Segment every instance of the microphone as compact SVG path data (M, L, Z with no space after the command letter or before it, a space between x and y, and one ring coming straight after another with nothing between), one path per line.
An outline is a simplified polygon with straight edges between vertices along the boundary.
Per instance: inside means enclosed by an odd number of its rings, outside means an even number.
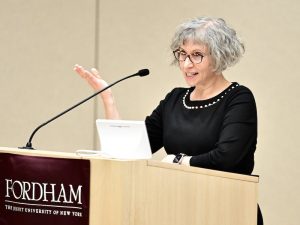
M37 127L32 133L26 145L27 146L19 147L21 149L29 149L34 150L34 148L32 146L32 140L36 132L41 128L60 117L66 113L70 111L87 101L99 94L118 83L122 81L135 76L139 76L141 77L145 76L149 74L149 70L147 69L141 69L136 73L125 77L115 82L96 92L90 96L81 101L62 112L45 122Z
M145 76L149 74L149 70L147 69L142 69L138 71L139 76L142 76L140 77Z

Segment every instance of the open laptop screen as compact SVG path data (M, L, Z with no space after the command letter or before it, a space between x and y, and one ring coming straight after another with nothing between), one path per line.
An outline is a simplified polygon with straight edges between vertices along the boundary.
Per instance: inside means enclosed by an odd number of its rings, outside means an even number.
M100 140L100 145L101 153L106 156L114 158L125 159L148 159L152 157L152 154L147 133L146 127L144 121L115 120L98 119L96 122L98 132Z

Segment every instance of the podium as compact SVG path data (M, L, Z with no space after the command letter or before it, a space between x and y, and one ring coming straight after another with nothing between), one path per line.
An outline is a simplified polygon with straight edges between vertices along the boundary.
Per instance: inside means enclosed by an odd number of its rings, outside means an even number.
M169 164L151 160L122 160L108 159L98 156L84 156L73 153L33 150L28 150L0 147L0 158L5 154L21 156L42 157L48 157L54 160L64 159L87 160L90 164L89 209L89 225L96 225L255 225L257 220L257 199L259 178L255 176L250 176L205 169L174 164Z

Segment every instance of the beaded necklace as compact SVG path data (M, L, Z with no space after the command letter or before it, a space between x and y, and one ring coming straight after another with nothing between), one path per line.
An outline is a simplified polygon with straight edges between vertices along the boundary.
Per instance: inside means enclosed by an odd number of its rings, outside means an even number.
M236 84L233 85L224 91L221 96L214 101L212 102L201 105L195 106L188 106L186 103L186 97L188 96L190 89L187 90L182 100L183 100L183 104L185 108L191 110L196 109L200 109L209 107L214 105L223 99L226 94L230 92L234 88L239 86L240 85L236 83Z

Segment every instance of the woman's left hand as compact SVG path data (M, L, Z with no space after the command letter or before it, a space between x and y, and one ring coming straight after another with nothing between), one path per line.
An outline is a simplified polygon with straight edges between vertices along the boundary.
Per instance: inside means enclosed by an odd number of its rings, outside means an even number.
M171 163L173 163L173 161L175 157L175 155L171 154L166 156L162 159L162 162Z

